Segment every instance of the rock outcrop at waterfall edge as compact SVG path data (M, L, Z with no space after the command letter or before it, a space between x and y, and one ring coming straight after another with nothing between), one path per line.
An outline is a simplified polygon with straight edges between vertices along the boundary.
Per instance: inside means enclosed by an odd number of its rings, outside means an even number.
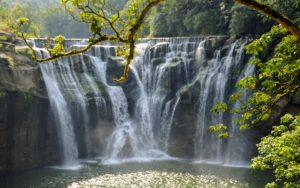
M21 41L15 38L14 34L4 32L0 32L0 119L0 175L5 175L22 171L46 165L57 163L60 160L56 152L57 148L56 135L54 127L52 126L53 122L49 121L49 105L39 71L36 63L31 60L31 55L29 49L23 46Z

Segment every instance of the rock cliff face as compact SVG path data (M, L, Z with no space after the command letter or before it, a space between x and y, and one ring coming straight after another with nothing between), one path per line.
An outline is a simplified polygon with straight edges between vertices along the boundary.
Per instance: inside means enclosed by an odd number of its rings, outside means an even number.
M0 174L10 174L38 167L49 164L53 164L59 160L56 150L58 145L55 130L49 117L49 103L43 85L38 67L34 66L25 49L21 52L16 52L15 44L19 43L14 36L8 33L0 33L1 38L0 59L0 135Z
M35 96L31 96L24 92L16 90L14 91L2 91L2 94L0 98L1 111L0 118L0 149L1 153L0 158L0 174L7 174L14 173L46 165L54 164L59 161L59 157L56 152L58 146L56 133L50 120L49 115L49 103L47 99L42 98Z

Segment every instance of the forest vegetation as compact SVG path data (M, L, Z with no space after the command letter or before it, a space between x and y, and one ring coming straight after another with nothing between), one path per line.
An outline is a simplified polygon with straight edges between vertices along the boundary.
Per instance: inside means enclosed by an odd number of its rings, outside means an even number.
M208 35L234 35L238 36L253 35L257 35L262 34L267 31L274 25L274 21L266 16L242 5L236 3L232 0L217 0L213 1L197 0L178 0L176 1L169 1L154 8L145 21L143 37L162 37L166 36L170 37L181 36ZM31 29L37 36L42 37L49 35L53 37L60 34L70 38L86 38L90 36L89 28L81 22L76 21L68 15L64 7L60 5L59 0L49 0L45 1L29 0L15 1L1 0L1 28L5 27L9 28L12 27L15 20L20 17L27 17L32 24ZM299 3L295 0L288 0L286 1L277 0L273 1L263 1L294 20L299 19ZM120 9L125 5L126 0L121 3L118 0L110 1L111 6Z

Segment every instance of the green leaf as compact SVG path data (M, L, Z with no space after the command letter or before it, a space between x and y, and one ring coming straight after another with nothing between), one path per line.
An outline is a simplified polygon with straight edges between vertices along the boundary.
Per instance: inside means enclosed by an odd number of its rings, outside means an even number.
M245 124L240 126L240 130L244 131L244 130L248 129L250 125L249 124Z
M256 78L252 76L247 76L249 77L245 77L240 80L237 84L236 86L239 88L248 89L255 89L257 81L257 79Z
M227 133L220 133L219 135L218 133L218 138L221 139L228 139L229 138L229 134Z
M294 117L290 114L286 114L280 118L280 122L283 124L291 122L293 119L294 121Z
M20 25L27 25L29 21L30 20L26 17L21 17L17 19L16 22Z
M211 110L211 112L212 112L216 114L222 113L226 112L228 108L227 104L223 102L218 102L220 103L215 104Z
M211 133L214 133L222 131L227 131L228 129L228 127L223 124L216 124L218 125L213 125L209 127L209 129Z

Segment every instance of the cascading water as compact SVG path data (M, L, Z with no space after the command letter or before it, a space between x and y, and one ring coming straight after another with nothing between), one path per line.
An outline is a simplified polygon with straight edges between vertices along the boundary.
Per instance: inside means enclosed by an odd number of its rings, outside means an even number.
M229 125L229 130L236 129L236 125L231 122L227 123L223 113L216 115L210 112L212 105L221 102L226 102L226 97L228 96L229 92L232 87L231 83L234 76L240 72L241 66L241 58L243 54L245 43L243 43L238 49L236 46L237 41L231 45L230 49L228 53L225 57L221 58L220 55L221 52L217 50L215 53L214 58L204 65L204 67L200 68L200 74L202 76L201 80L200 78L201 86L199 101L199 109L197 117L196 135L194 139L195 145L195 154L198 159L203 162L222 163L226 163L229 161L224 158L224 151L228 148L233 148L236 146L230 141L227 145L219 139L215 135L209 134L209 126L214 125L219 123L223 123ZM237 160L244 160L242 157Z
M59 83L57 80L57 77L59 74L54 67L55 67L55 64L50 63L42 64L41 63L40 68L44 82L45 82L46 88L48 94L51 107L53 110L53 114L55 118L58 135L61 144L60 148L62 155L62 166L68 166L77 164L78 156L78 150L74 133L73 124L73 120L69 111L68 105L66 100L60 88ZM49 57L50 55L45 49L36 48L38 56L43 57ZM35 47L35 42L34 45Z
M231 122L230 123L231 127L230 131L230 135L234 135L233 136L230 140L229 138L228 144L232 147L226 147L225 163L229 164L242 165L247 165L248 161L250 156L249 153L245 152L245 145L250 146L251 146L251 137L250 137L248 132L241 133L239 129L239 126L235 124L234 120L235 118L239 118L239 116L235 114L233 114L231 118ZM252 63L252 65L247 65L241 73L238 79L239 80L245 77L252 76L256 75L255 74L255 67ZM250 97L251 93L248 89L246 92L245 90L242 96L242 100L234 103L232 109L237 108L237 109L241 107L241 101L245 101Z
M63 154L63 165L73 165L77 162L78 156L78 151L73 128L73 123L70 112L69 112L67 103L60 89L56 80L54 65L50 63L44 64L40 66L43 76L44 81L46 85L49 98L52 109L57 120L57 128Z
M110 98L113 112L114 120L116 127L111 136L108 142L107 150L106 155L109 159L114 160L118 158L123 149L127 142L129 142L132 148L134 155L136 152L137 144L134 127L132 121L130 120L130 116L128 112L128 105L126 97L121 87L117 86L112 86L108 85L106 78L106 64L108 63L103 61L99 58L95 57L91 57L91 62L94 67L97 79L103 83L106 87L106 89Z
M175 111L180 99L180 88L190 83L190 78L189 69L195 58L195 50L198 42L191 42L182 39L178 41L159 42L155 44L148 44L148 48L145 49L142 57L136 58L134 64L140 72L140 78L136 72L135 74L142 92L136 105L135 116L139 117L139 124L147 128L145 132L152 144L152 148L159 151L166 156L168 152L168 147L169 137ZM174 83L175 78L179 79L179 83Z
M53 112L58 122L58 130L63 158L63 166L72 166L77 164L79 155L79 148L75 132L75 122L79 120L81 127L80 131L85 133L80 135L83 139L82 154L84 156L89 156L88 152L90 148L89 121L89 117L87 107L87 101L84 90L75 71L73 58L63 58L53 63L49 63L41 64L40 67L47 90ZM39 51L40 56L48 55L46 51L37 48L36 50ZM85 75L86 80L92 88L94 87L93 82ZM76 103L71 102L76 100ZM77 119L73 117L79 117Z
M214 115L209 111L215 102L226 102L233 89L233 82L248 74L255 69L250 69L248 65L244 71L241 61L245 42L237 41L225 49L217 46L212 50L207 48L211 43L209 38L167 38L141 41L137 48L137 54L131 66L130 73L132 77L129 84L117 85L111 81L109 66L115 66L115 69L122 69L122 64L120 58L115 57L115 47L109 44L101 46L95 46L87 54L61 59L53 63L48 63L40 66L42 71L52 109L56 116L58 129L61 139L61 144L66 164L72 161L76 161L78 157L94 157L95 143L99 140L104 140L105 149L101 147L102 152L95 152L102 156L106 162L116 162L131 159L141 160L148 159L163 159L170 158L170 142L174 121L178 115L177 109L181 102L183 96L198 85L197 103L191 104L189 108L196 108L194 116L197 117L195 122L187 122L188 126L194 126L193 144L194 156L189 156L197 160L229 164L243 162L246 157L242 154L233 156L234 152L240 150L236 144L242 141L238 139L233 141L223 142L209 132L209 126L218 123L224 123L229 125L229 131L233 133L237 132L235 125L226 114ZM97 119L105 117L101 112L111 113L114 122L110 126L111 131L104 132L104 139L99 135L97 141L92 139L93 130L105 130L100 123L93 122L90 113L96 113ZM85 41L67 41L69 48L76 48L85 45ZM97 112L91 110L91 105L95 106Z

